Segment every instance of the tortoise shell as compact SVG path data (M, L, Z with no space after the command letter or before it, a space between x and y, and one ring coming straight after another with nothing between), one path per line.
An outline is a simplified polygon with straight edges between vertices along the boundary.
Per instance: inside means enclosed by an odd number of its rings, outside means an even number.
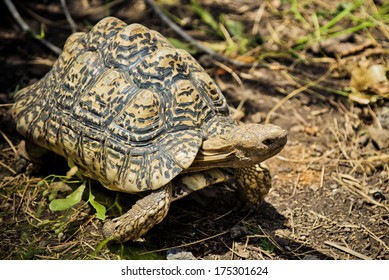
M155 190L165 185L181 172L190 167L203 141L213 135L217 135L229 130L237 124L232 118L224 97L214 82L193 57L184 50L176 49L159 33L138 24L128 25L116 18L108 17L97 23L89 33L76 33L71 35L66 42L63 51L50 71L38 82L16 93L13 114L17 124L17 131L34 142L67 158L71 158L85 176L98 180L109 189L131 193L148 190Z

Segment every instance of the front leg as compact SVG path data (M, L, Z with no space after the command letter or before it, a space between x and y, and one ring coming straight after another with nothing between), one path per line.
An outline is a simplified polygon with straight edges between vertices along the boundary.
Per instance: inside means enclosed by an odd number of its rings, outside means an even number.
M151 229L155 225L159 223L164 219L168 212L172 196L172 185L170 183L165 186L152 192L135 203L130 210L121 216L105 222L103 228L103 233L106 238L111 238L122 243L129 240L135 241Z
M20 172L24 172L27 174L36 173L43 165L42 158L50 151L37 145L29 140L22 140L17 147L17 153L15 163L15 167L16 171Z
M262 202L269 191L271 187L271 177L270 172L267 166L263 163L261 163L248 167L244 167L235 169L235 174L239 189L238 190L240 194L244 204L243 209L245 211L252 211L256 209Z

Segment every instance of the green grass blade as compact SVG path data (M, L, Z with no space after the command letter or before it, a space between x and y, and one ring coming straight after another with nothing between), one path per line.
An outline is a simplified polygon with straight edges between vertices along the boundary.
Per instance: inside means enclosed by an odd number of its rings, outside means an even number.
M357 0L359 1L354 1L354 3L348 5L340 12L325 24L321 27L321 32L323 33L327 33L331 27L332 28L335 25L341 20L347 16L348 16L356 9L362 5L364 1L362 0Z
M210 12L205 9L199 4L197 0L191 0L191 5L193 9L200 17L204 23L211 27L213 31L215 31L219 36L221 33L219 29L219 24L214 18Z
M291 11L294 15L296 19L300 21L303 25L309 25L307 21L305 19L301 14L298 9L298 1L296 0L292 0L291 7Z

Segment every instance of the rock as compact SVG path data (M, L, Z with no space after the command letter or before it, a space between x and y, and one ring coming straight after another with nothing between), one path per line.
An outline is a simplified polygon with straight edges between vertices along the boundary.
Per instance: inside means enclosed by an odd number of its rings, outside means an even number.
M316 184L311 184L313 185L309 185L311 186L309 187L312 191L316 192L319 188L320 187Z
M373 141L379 150L382 150L388 147L389 147L389 130L381 128L371 127L369 128L369 132Z
M319 260L319 258L313 255L305 255L303 259L304 260Z
M232 227L230 230L230 236L232 239L236 239L241 237L247 234L248 233L246 227L237 225L237 226Z
M197 259L193 256L192 252L185 251L181 249L177 248L173 248L175 249L169 249L167 252L167 260L195 260Z
M378 119L383 129L389 129L389 107L383 107L381 111L378 114Z

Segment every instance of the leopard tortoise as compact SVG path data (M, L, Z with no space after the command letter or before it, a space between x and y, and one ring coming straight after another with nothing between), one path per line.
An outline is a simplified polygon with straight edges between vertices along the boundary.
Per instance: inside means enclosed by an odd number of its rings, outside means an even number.
M279 153L287 141L286 132L277 126L254 124L238 125L232 117L224 96L214 82L193 57L183 50L174 48L162 35L139 24L128 25L115 17L108 17L98 22L89 33L73 33L66 42L63 51L49 72L39 81L17 92L12 112L19 133L41 146L67 158L71 158L82 174L98 181L108 189L128 193L144 192L144 196L136 202L128 212L119 217L104 222L103 231L105 236L119 241L134 240L139 238L166 216L171 202L199 189L234 178L248 208L253 209L262 201L270 187L270 177L268 169L259 163Z

